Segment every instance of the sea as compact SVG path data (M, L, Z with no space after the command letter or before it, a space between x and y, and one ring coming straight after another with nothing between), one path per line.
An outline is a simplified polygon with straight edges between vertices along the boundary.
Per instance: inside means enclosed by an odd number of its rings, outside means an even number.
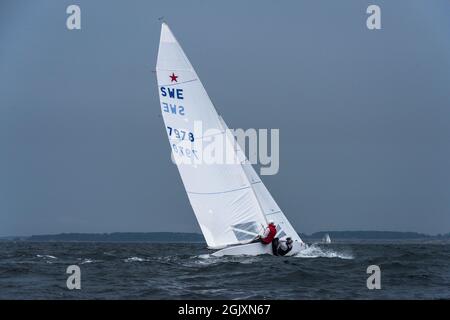
M408 242L380 241L376 242L358 241L334 243L330 244L310 243L308 249L294 257L256 256L213 257L203 243L118 243L1 241L0 246L0 299L450 299L450 241ZM379 278L374 280L373 270L379 267ZM69 289L68 286L78 283L81 289ZM380 289L368 289L373 286L376 280ZM75 273L69 266L80 268Z

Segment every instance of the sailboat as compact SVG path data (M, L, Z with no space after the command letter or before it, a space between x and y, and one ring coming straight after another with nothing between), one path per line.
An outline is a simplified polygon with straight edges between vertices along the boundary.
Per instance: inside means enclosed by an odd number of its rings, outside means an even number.
M277 226L277 238L290 237L293 241L293 249L286 255L294 255L306 247L304 243L281 210L245 156L225 122L218 113L197 74L166 22L162 23L156 70L158 88L163 118L172 151L172 156L177 166L189 200L209 249L216 250L213 256L272 254L272 246L253 241L270 220ZM204 132L214 132L214 138L221 138L234 147L227 150L227 155L241 160L231 164L207 163L201 161L202 143L211 138ZM200 122L203 130L199 133L195 128Z
M331 239L328 233L326 233L323 238L322 241L322 243L326 244L330 244L331 243Z

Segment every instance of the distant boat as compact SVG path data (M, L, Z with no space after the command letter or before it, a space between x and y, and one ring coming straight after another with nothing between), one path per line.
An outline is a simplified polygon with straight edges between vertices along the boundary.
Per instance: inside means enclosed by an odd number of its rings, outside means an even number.
M327 244L331 243L331 239L328 233L326 234L325 234L322 240L322 243Z
M222 249L214 253L215 256L272 254L271 245L264 245L259 242L252 242L269 220L273 220L277 228L277 237L291 236L294 248L286 255L295 255L306 246L285 216L247 159L223 120L218 114L199 78L180 45L166 23L162 23L156 70L159 94L163 118L174 158L183 182L186 192L209 249ZM227 144L236 144L227 153L227 160L230 151L231 156L243 160L234 164L209 164L202 162L198 163L202 150L196 147L198 142L207 137L202 135L207 128L217 130L215 136L223 138ZM202 122L203 132L198 136L194 136L195 131L194 122Z

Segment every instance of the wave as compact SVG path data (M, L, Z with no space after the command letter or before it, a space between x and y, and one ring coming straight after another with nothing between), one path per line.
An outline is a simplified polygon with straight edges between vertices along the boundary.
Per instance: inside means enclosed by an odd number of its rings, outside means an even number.
M80 263L83 264L87 264L97 262L96 260L90 259L85 259Z
M148 261L150 260L142 258L136 257L130 257L126 259L124 259L124 262L143 262Z
M209 254L200 254L202 255L193 256L193 258L197 258L204 261L207 260L212 261L216 261L220 262L221 261L236 262L244 264L251 263L261 260L258 258L262 256L242 255L236 255L219 257Z
M57 258L57 257L50 255L38 255L40 254L36 255L36 257L41 258L58 259Z
M354 259L353 255L349 253L343 252L338 252L332 249L320 247L318 244L313 244L302 250L298 253L292 256L294 257L305 258L329 258L350 259Z
M210 266L224 264L222 263L242 264L246 265L247 264L259 263L263 259L262 256L237 255L231 256L224 256L220 257L214 256L210 254L199 254L201 255L192 256L190 261L185 266Z

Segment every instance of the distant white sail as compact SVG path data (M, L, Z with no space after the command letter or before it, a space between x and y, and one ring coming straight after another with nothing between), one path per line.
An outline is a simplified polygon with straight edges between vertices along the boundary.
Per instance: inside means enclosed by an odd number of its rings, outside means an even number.
M323 243L327 244L331 243L331 239L328 233L326 234L325 234L322 240Z
M195 129L195 123L201 121L203 132L214 129L216 138L220 137L228 144L237 145L234 137L226 130L227 126L219 116L195 71L167 24L163 23L161 33L156 70L162 113L173 155L177 162L177 166L190 202L208 246L212 248L224 247L247 242L253 239L267 223L266 217L270 216L279 226L279 235L286 234L301 243L301 240L271 196L252 167L248 162L239 147L227 149L227 153L232 153L231 157L242 157L244 162L231 164L211 164L195 161L203 150L196 150L199 141L207 140L207 136L198 135ZM190 159L194 161L181 162Z

